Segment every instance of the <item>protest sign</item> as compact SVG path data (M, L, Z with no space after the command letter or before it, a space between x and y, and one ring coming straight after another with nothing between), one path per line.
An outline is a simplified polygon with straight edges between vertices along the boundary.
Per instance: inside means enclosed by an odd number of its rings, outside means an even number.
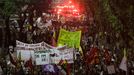
M50 62L49 58L49 54L50 52L46 50L47 51L35 51L35 59L36 65L40 65L49 64Z
M42 66L44 72L50 72L54 73L58 72L58 67L55 65L51 64L47 64Z
M25 44L27 44L20 41L16 40L16 47L25 47Z
M55 49L50 49L51 53L50 51L50 59L52 64L58 64L60 62L61 58L62 58L61 53L59 50Z
M73 49L66 49L61 51L56 49L49 49L47 50L39 51L35 51L35 59L36 65L40 65L51 64L58 64L61 60L65 60L69 62L67 63L73 63Z
M34 50L42 50L44 47L44 42L33 44L29 44L16 40L17 56L18 57L20 53L21 55L20 54L21 60L22 60L26 61L30 59L28 58L32 57L34 60Z
M32 50L17 50L17 57L21 56L21 60L25 60L26 61L30 59L30 57L34 58L34 51Z
M17 50L37 50L50 49L58 49L66 47L65 45L60 47L54 47L50 45L45 42L42 42L34 44L29 44L16 40L16 46Z
M52 63L50 64L57 64L62 60L60 59L68 61L68 63L73 63L73 52L74 50L70 48L71 49L67 49L66 46L58 47L54 47L50 45L48 45L48 44L44 42L33 44L29 44L18 41L16 41L17 53L17 58L21 52L21 60L25 60L25 61L29 59L30 57L34 58L34 59L36 63L36 65L41 65L48 64ZM60 50L61 49L63 50Z
M48 49L50 50L39 51L35 51L35 59L36 65L40 65L51 64L58 64L59 63L61 59L61 55L59 50L53 49Z
M114 65L109 65L111 66L107 66L108 74L114 74L115 72L115 70Z
M33 44L29 44L21 42L17 40L16 39L16 44L17 50L42 50L44 47L44 42Z
M62 60L65 60L69 63L73 63L74 61L73 62L74 56L73 57L74 51L74 49L72 48L68 48L70 49L65 49L61 51L62 56L61 54L62 58Z
M81 32L81 31L70 32L63 29L60 29L60 31L58 41L58 46L62 45L66 45L70 47L74 47L79 48L80 46Z

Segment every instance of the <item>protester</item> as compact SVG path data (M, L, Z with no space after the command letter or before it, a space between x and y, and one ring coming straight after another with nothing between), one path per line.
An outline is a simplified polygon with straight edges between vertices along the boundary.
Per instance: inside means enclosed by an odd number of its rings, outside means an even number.
M123 75L123 72L128 73L131 75L133 75L134 73L134 66L133 57L129 57L132 59L129 61L128 60L126 55L126 57L122 59L123 55L120 58L116 55L119 55L115 52L114 51L116 50L116 46L114 46L115 48L113 51L107 44L109 40L107 37L109 37L107 33L104 33L106 35L103 37L101 36L103 33L100 33L94 34L94 32L91 32L90 28L88 26L88 22L85 21L85 18L84 20L80 20L76 18L70 19L66 17L62 16L59 17L59 20L56 16L56 15L44 13L40 16L35 16L37 17L33 19L35 20L29 19L31 18L30 15L23 14L22 18L20 20L20 24L19 22L18 29L20 26L20 30L18 31L18 35L14 35L18 38L14 38L13 36L14 41L18 40L24 43L21 44L27 45L32 44L32 45L41 43L40 45L44 45L44 43L42 44L41 42L45 42L46 43L53 46L53 48L56 48L58 46L59 38L61 32L61 28L62 29L68 33L74 33L73 35L66 37L65 36L65 40L69 38L72 40L72 38L75 33L76 32L81 31L80 38L80 45L78 49L78 47L73 45L73 47L77 52L74 52L73 55L75 56L71 56L75 59L73 59L74 63L68 63L66 60L62 61L61 61L60 65L54 64L40 65L36 65L35 60L32 58L24 62L25 61L20 61L21 59L16 58L16 63L11 57L10 59L11 65L10 63L7 67L7 63L5 59L1 59L1 66L3 74L5 75L9 72L6 71L9 71L10 75L66 75L64 74L71 75L71 74L78 75ZM121 58L125 63L127 60L128 65L124 64L121 64ZM50 71L49 67L53 67L54 68ZM37 51L43 48L36 48ZM74 39L77 39L78 37L77 35ZM69 43L65 42L67 46L68 46L68 44ZM129 67L130 71L128 72L127 68L128 69ZM46 48L48 49L52 46L50 46ZM101 37L104 40L100 40ZM50 54L53 56L56 54ZM34 47L30 49L32 50L33 48L35 49ZM26 16L24 19L24 15ZM21 28L21 24L23 24L22 26ZM71 46L68 47L72 47L72 43ZM24 47L21 48L24 49ZM17 27L16 30L17 32ZM122 49L124 48L119 48ZM124 70L124 72L123 71L121 70ZM9 66L10 64L10 68ZM120 64L120 68L119 66ZM125 69L124 67L125 65Z

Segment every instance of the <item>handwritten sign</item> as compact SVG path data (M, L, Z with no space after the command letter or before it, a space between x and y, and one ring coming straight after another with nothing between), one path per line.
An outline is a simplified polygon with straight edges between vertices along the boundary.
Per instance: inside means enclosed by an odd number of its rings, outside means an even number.
M74 47L79 48L80 46L81 35L81 31L72 32L64 30L65 29L61 29L60 32L58 40L58 46L61 45L66 45L70 47Z

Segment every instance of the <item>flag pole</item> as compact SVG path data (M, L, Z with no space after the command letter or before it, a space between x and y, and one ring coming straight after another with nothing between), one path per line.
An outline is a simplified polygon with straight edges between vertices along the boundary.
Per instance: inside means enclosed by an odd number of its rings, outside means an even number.
M73 71L74 73L73 74L75 75L75 53L74 52L75 50L73 50L73 60L74 62L73 67ZM75 46L73 44L73 48L75 49Z
M128 64L127 53L126 48L124 48L124 53L126 57L127 61L126 62L127 72L126 70L126 75L128 75Z
M126 71L126 75L128 75L128 64L127 53L126 48L124 48L124 56L125 56L127 60L126 59L126 64L127 70Z

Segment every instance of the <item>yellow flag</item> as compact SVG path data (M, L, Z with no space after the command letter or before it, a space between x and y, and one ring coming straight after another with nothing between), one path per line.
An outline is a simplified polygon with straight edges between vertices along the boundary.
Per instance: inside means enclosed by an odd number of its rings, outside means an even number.
M79 49L79 53L80 51L83 57L83 51L80 45Z
M124 56L127 57L126 50L126 48L124 48Z
M56 37L56 33L54 31L53 36L54 40Z
M63 64L67 64L68 63L66 59L65 61L64 59Z

